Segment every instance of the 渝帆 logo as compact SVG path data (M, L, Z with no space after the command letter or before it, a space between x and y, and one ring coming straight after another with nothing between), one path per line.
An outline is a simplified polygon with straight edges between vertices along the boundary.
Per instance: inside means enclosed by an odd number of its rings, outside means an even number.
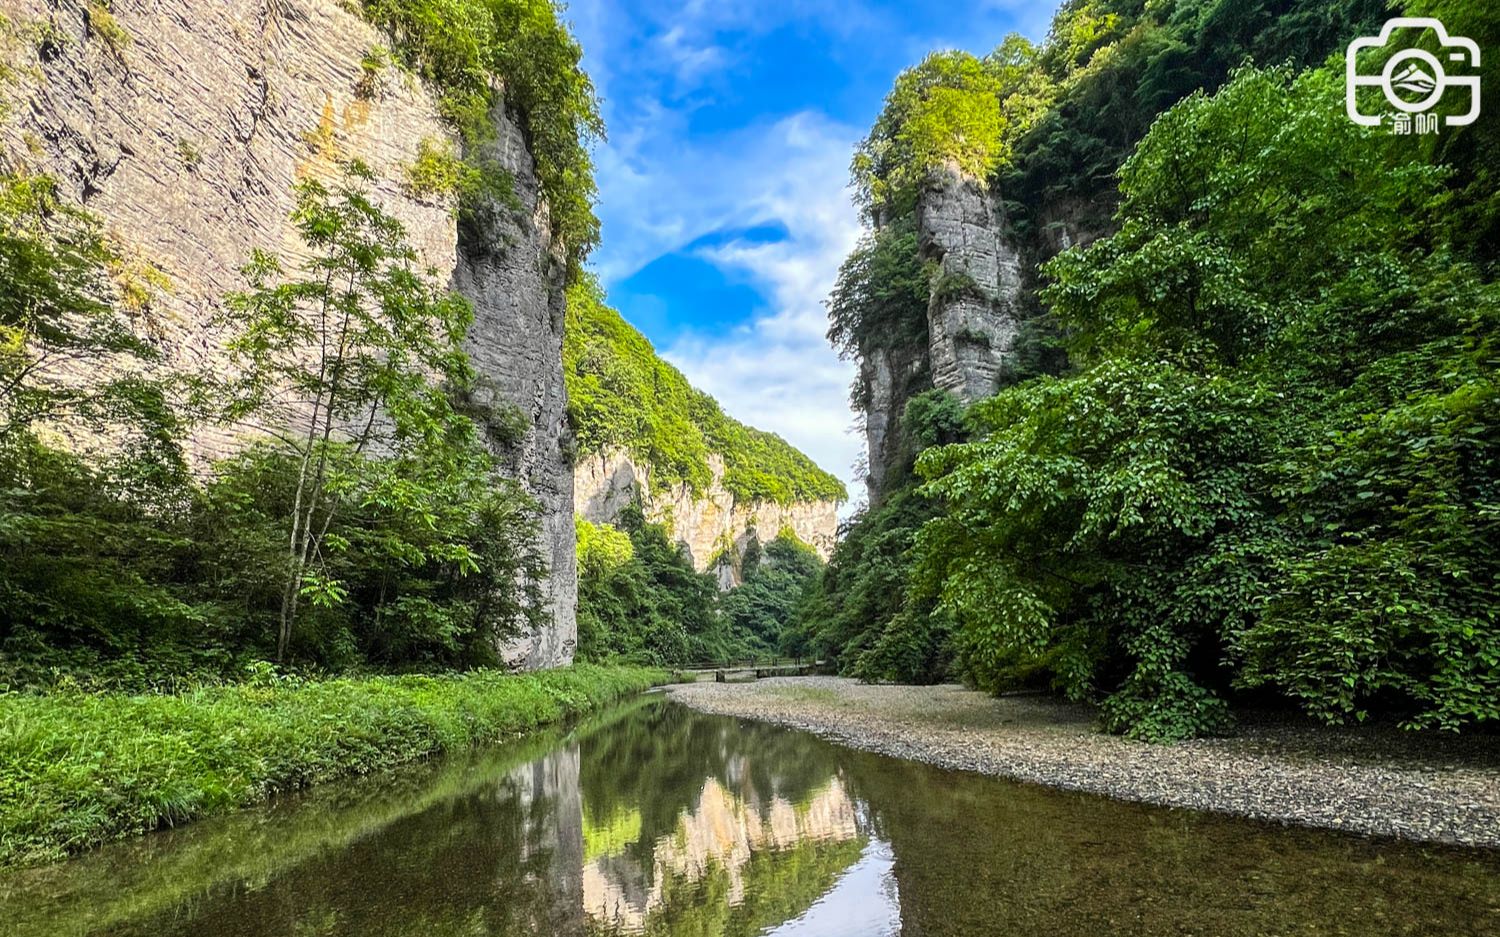
M1378 36L1358 38L1349 44L1346 56L1346 108L1349 118L1362 126L1378 126L1389 118L1394 133L1409 133L1414 122L1419 133L1437 132L1439 115L1431 112L1451 89L1468 89L1468 111L1461 113L1446 113L1443 118L1447 126L1471 125L1479 116L1481 91L1478 73L1481 52L1474 40L1450 35L1438 19L1422 17L1399 17L1387 21ZM1359 65L1360 51L1394 49L1378 74L1360 74ZM1380 88L1392 111L1361 111L1358 92L1360 88ZM1439 56L1415 45L1429 29L1436 37ZM1450 63L1446 68L1439 54Z

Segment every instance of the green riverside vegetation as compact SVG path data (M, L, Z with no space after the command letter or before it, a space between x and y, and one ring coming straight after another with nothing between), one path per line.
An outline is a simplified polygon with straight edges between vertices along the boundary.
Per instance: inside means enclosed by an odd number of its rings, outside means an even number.
M775 656L805 594L823 564L816 553L787 530L762 547L758 534L749 537L739 562L740 584L724 592L718 591L717 565L699 574L663 524L647 522L637 504L627 507L614 525L577 520L579 584L578 600L579 660L620 660L663 666Z
M611 448L626 450L649 466L657 490L683 484L696 494L705 492L714 479L708 460L716 455L724 461L723 486L739 499L773 501L784 504L798 501L847 500L843 484L777 435L748 427L725 415L712 397L692 387L678 370L658 357L648 340L605 303L602 289L592 277L584 277L569 289L564 355L570 417L577 436L580 455L596 454Z
M846 673L923 682L957 676L991 691L1037 686L1101 704L1105 729L1160 741L1224 730L1235 702L1289 705L1330 723L1385 718L1411 728L1468 729L1500 721L1500 433L1495 338L1500 329L1493 237L1500 214L1475 179L1492 178L1493 129L1453 128L1429 142L1360 128L1345 117L1342 60L1323 60L1388 15L1379 5L1308 0L1290 4L1073 0L1062 7L1040 48L1012 36L989 58L936 54L901 77L853 165L857 191L876 230L848 260L831 303L830 339L847 354L862 356L925 345L926 296L941 291L915 255L912 214L929 173L953 165L1004 197L1030 279L1019 347L1001 389L967 410L918 382L895 426L901 443L880 502L853 522L785 642L835 658ZM1483 3L1412 1L1408 15L1440 15L1454 35L1497 38ZM1097 240L1065 251L1053 230L1061 219Z
M174 695L135 695L62 692L41 696L10 693L0 699L0 865L46 862L114 839L249 805L270 796L335 778L366 774L442 753L494 741L582 713L665 680L660 671L580 665L569 669L521 675L482 670L461 675L372 677L311 680L278 675L268 666L241 685L206 687Z

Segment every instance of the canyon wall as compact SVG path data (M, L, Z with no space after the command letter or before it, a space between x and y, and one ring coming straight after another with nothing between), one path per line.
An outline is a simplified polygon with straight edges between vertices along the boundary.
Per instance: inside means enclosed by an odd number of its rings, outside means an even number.
M966 406L997 391L1014 357L1026 293L1022 255L1002 209L1000 199L988 186L951 165L935 170L917 196L916 219L920 256L932 271L925 326L926 344L880 344L878 335L860 354L859 388L866 439L866 478L870 504L879 504L911 457L911 447L902 435L901 419L907 400L930 387L948 391Z
M928 310L928 350L933 386L949 391L966 404L995 393L1018 332L1021 279L1019 253L1010 238L998 202L983 184L949 165L933 175L917 202L918 237L923 259L937 265Z
M0 0L8 25L3 54L15 72L3 90L10 112L0 124L0 144L13 159L56 178L63 193L99 216L126 261L115 275L136 285L135 327L161 343L165 367L195 370L222 366L222 338L210 325L226 293L244 286L239 270L257 247L296 263L306 250L288 220L298 179L339 180L342 162L359 158L376 173L372 195L403 223L421 258L475 304L476 320L467 345L479 372L478 402L521 411L529 420L522 438L494 442L505 463L543 506L541 550L552 566L545 587L551 624L501 650L515 666L544 667L570 663L576 638L572 469L567 459L561 356L563 256L549 236L548 215L523 134L512 116L497 108L492 155L515 176L519 207L495 205L478 224L459 226L451 198L415 196L404 186L404 167L424 141L451 139L432 94L396 68L366 69L367 55L389 41L335 0L220 0L214 3L162 3L155 0L116 0L108 7L69 0ZM199 432L192 444L199 457L221 456L247 443L250 434L219 429Z
M708 457L713 480L706 491L696 492L685 484L671 485L658 492L651 479L651 467L616 449L604 453L579 457L574 478L575 513L593 523L613 523L627 505L639 499L649 520L665 523L671 535L684 547L699 571L715 566L723 589L740 583L738 562L753 534L763 543L776 537L783 528L789 528L826 560L833 549L838 529L837 501L806 501L783 504L772 501L743 501L723 486L724 464L718 455ZM716 562L726 556L730 562Z

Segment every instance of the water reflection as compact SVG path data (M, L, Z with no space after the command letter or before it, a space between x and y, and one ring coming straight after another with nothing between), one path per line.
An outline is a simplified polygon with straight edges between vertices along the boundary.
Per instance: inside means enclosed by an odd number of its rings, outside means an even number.
M1500 860L1495 855L1398 846L1060 794L843 750L798 733L691 713L673 704L649 700L569 733L347 788L115 847L63 866L0 877L0 934L31 935L446 935L588 935L850 937L857 935L1126 934L1500 934Z

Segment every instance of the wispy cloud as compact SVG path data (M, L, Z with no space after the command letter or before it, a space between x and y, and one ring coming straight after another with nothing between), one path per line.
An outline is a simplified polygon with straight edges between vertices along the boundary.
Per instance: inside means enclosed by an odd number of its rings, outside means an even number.
M860 227L846 187L849 157L895 74L933 48L963 47L982 54L1017 26L1035 37L1050 7L1021 0L970 0L940 7L916 6L893 0L571 0L569 14L602 97L611 139L596 154L604 242L592 261L606 287L617 286L624 315L649 325L665 356L737 418L780 434L847 481L864 442L850 430L854 420L846 401L853 370L827 346L824 301ZM691 291L655 281L643 292L632 276L657 260L687 253L721 273L727 282L748 284L760 300L730 316L691 307Z
M845 478L852 492L857 492L851 470L864 442L851 432L852 418L847 401L853 368L839 359L825 340L826 316L823 301L831 289L839 265L859 236L859 221L846 192L847 163L854 132L811 112L783 119L766 132L734 189L742 214L734 223L747 227L774 222L786 231L785 237L768 242L736 240L698 249L695 253L731 274L748 278L766 298L766 313L724 335L687 332L663 352L697 385L717 397L728 412L753 425L779 433L826 468Z

